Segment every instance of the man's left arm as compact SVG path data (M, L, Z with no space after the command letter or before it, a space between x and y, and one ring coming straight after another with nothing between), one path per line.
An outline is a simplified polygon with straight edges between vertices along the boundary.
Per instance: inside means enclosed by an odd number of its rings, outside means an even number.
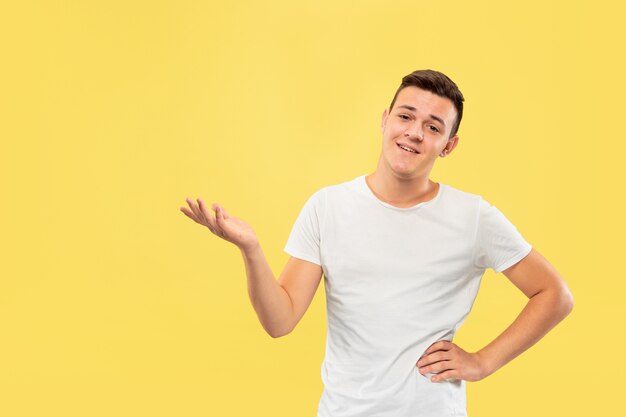
M567 285L552 265L538 252L533 248L527 256L514 265L501 272L530 299L512 324L490 343L475 353L466 352L452 342L440 341L430 346L418 363L420 373L440 372L431 378L433 382L454 378L476 381L487 377L532 346L568 315L573 308L573 297Z
M529 255L516 264L502 271L507 278L529 298L527 304L512 324L492 342L477 352L483 366L483 378L493 373L533 345L538 341L569 314L573 308L573 297L567 285L552 265L538 252L533 248Z

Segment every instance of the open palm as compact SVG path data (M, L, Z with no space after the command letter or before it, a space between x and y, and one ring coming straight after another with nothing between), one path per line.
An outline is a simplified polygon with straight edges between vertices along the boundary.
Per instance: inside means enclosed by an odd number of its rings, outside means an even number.
M179 207L182 212L197 223L206 226L214 234L234 244L243 250L252 248L258 244L258 240L252 228L244 221L231 215L220 205L213 203L211 207L215 214L209 212L205 204L201 198L197 199L198 204L189 198L185 198L190 208L184 207Z

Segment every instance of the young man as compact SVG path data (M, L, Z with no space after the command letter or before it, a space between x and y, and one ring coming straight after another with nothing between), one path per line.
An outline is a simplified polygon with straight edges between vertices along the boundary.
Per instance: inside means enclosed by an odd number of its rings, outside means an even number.
M263 326L273 338L290 333L306 311L324 274L327 305L328 331L322 375L324 386L317 417L371 416L414 417L466 416L465 382L482 380L537 342L573 309L573 296L556 270L535 250L500 211L480 197L428 179L435 161L450 154L456 148L464 98L454 82L440 72L420 69L404 77L389 107L382 115L382 150L375 173L320 189L307 200L294 225L284 249L291 257L277 282L274 277L251 227L241 220L228 214L219 204L213 204L213 216L200 198L197 205L187 198L191 210L181 207L185 214L241 249L247 273L249 296ZM467 352L451 340L471 310L486 268L505 274L530 300L517 318L501 335L477 352Z

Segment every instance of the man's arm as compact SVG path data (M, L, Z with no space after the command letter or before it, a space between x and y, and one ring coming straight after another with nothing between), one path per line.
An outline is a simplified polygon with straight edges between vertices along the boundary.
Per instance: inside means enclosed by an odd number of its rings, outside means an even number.
M556 270L533 248L528 255L516 264L502 271L529 299L528 303L511 325L489 344L477 352L468 352L452 342L444 340L433 343L424 353L417 363L420 373L424 374L436 372L440 374L431 377L431 381L437 382L449 379L463 379L469 381L478 381L490 375L533 345L570 313L573 307L573 296L565 283Z
M244 260L248 281L248 292L251 302L264 329L274 338L280 337L290 333L295 327L306 311L312 300L321 280L322 270L320 265L296 258L290 257L278 281L274 277L260 246L260 244L251 249L241 250Z
M565 282L551 264L538 252L533 248L529 254L518 263L501 272L530 299L525 307L509 327L490 343L477 352L483 369L483 378L493 373L523 352L532 346L568 315L573 310L573 297Z
M244 221L228 213L221 205L213 203L212 208L216 215L211 214L202 199L198 198L197 205L192 199L186 198L189 208L181 207L182 212L197 223L207 227L214 234L236 245L240 250L243 256L248 280L248 291L251 302L264 329L273 337L279 337L290 333L304 314L310 304L321 279L322 270L321 265L291 257L288 262L280 278L277 282L268 264L257 237L251 227Z

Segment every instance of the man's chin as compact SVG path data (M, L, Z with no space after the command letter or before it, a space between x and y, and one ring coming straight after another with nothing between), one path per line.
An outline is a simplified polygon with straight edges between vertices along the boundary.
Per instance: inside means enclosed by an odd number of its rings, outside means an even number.
M405 170L399 169L397 170L392 170L392 175L399 180L406 181L411 181L416 179L420 177L419 172L415 170Z

